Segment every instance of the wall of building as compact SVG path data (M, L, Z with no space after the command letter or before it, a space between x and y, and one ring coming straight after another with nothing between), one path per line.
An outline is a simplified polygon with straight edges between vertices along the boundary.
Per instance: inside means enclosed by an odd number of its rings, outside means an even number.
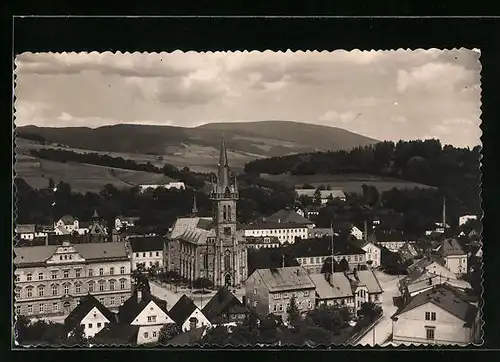
M99 308L94 307L82 320L80 324L84 326L84 332L86 337L89 338L94 336L106 326L107 324L112 322L105 317L98 309Z
M292 290L288 290L285 292L269 292L269 307L268 312L278 316L282 317L283 321L288 321L288 315L287 310L290 304L290 301L293 295L294 296L297 304L298 309L303 313L314 309L316 304L315 295L315 288L299 288Z
M186 320L182 325L181 327L183 332L189 331L191 327L190 319L192 318L196 318L197 322L195 328L200 328L205 326L207 327L211 327L211 323L210 322L197 307L196 309Z
M299 227L295 228L289 227L288 228L278 229L248 229L244 230L244 235L247 236L261 237L270 236L277 236L281 244L286 243L284 242L294 243L296 237L300 237L302 239L307 239L309 235L309 228L305 227Z
M462 274L467 273L467 256L465 255L455 255L451 256L448 256L444 258L445 265L452 273L457 274Z
M146 269L156 264L160 269L163 269L164 263L163 250L159 250L157 251L133 252L131 254L132 258L131 259L132 270L137 270L137 264L144 263Z
M470 328L466 328L463 321L446 311L431 303L428 303L419 307L397 316L397 321L393 321L393 337L395 341L399 341L442 344L466 344L470 342L471 336L471 332ZM434 334L434 340L427 340L426 335L426 326L431 327L435 327ZM436 321L425 320L425 312L432 312L436 313Z
M245 284L245 302L248 307L256 311L259 316L263 317L268 315L270 309L269 305L270 301L269 296L269 290L260 276L257 272L254 272L247 280Z

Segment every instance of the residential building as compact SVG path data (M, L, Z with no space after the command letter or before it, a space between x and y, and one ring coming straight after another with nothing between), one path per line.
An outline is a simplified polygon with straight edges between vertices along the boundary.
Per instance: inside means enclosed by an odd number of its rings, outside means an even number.
M362 304L366 302L370 302L378 304L382 303L383 290L377 278L372 270L355 270L351 273L347 274L347 276L350 281L355 297L355 306L358 311L360 309Z
M153 296L149 292L136 289L130 298L119 308L118 319L120 325L129 325L138 327L137 344L141 344L154 343L158 341L160 329L166 324L175 323L167 311L167 302Z
M288 243L293 244L297 238L303 239L307 239L309 235L309 232L312 228L312 224L283 223L279 222L274 223L268 222L262 222L264 223L249 224L244 227L244 237L257 237L274 236L278 238L281 244Z
M315 285L316 301L317 306L324 305L333 306L331 305L340 306L344 306L349 308L354 311L355 307L355 298L349 278L347 278L346 274L342 272L334 272L336 273L320 274L310 274L309 276Z
M447 344L466 345L473 342L479 342L481 326L478 308L462 298L463 294L446 284L440 284L429 290L416 295L393 315L392 320L393 341L397 343L418 343L443 345Z
M334 234L334 235L338 235L338 233L334 233L334 232L332 228L311 228L313 229L309 229L308 236L307 238L310 239L317 238L330 237Z
M244 282L247 276L247 248L243 232L237 229L236 210L239 195L236 177L231 181L224 138L222 137L216 183L212 184L209 196L213 204L213 218L201 218L194 215L178 219L171 231L165 254L167 270L176 270L182 276L190 280L194 280L201 277L211 280L214 286L239 286Z
M131 255L132 270L136 270L139 264L141 264L147 269L155 266L158 271L162 271L164 268L164 250L166 239L164 237L138 237L130 238L129 240Z
M346 197L345 193L341 190L320 190L321 203L322 205L326 205L330 199L338 199L336 200L346 201ZM298 197L302 196L306 196L310 198L314 199L316 191L316 189L296 189L295 191Z
M89 293L96 297L99 301L111 310L117 309L130 295L131 290L130 271L130 260L127 254L124 243L92 243L72 244L64 241L62 245L49 245L14 248L15 257L14 262L15 268L15 308L17 314L37 318L69 314L77 305L80 299Z
M440 251L443 259L445 267L455 274L459 275L464 274L468 272L467 261L467 254L456 239L446 239L442 241L442 246Z
M134 227L139 220L140 218L139 217L123 216L120 215L115 218L115 229L119 231L120 230L124 228L127 228Z
M463 226L465 224L470 220L477 220L478 218L478 216L476 215L464 215L459 217L459 226Z
M48 234L47 230L44 230L43 226L32 224L18 224L15 228L15 233L17 237L21 240L32 240L36 238L46 238Z
M397 252L406 242L415 243L412 241L400 231L384 231L379 229L375 229L374 231L368 238L369 241L381 247L384 247L393 252Z
M116 314L112 312L101 303L93 296L88 294L81 298L79 303L66 318L64 322L66 328L70 333L79 326L83 327L84 334L86 338L92 338L105 327L109 324L112 324L117 322Z
M399 253L403 262L410 261L410 262L414 259L419 255L414 246L407 242L396 252Z
M285 249L288 254L295 257L300 265L310 273L316 274L321 272L325 260L332 257L332 237L322 237L324 238L307 239L288 246ZM350 269L358 268L362 265L366 265L366 252L359 247L356 243L352 241L350 236L344 237L337 236L333 238L333 251L335 262L340 263L344 258L347 262Z
M260 316L264 317L271 313L282 318L285 322L288 317L287 309L290 303L290 299L294 296L298 307L301 312L304 313L315 308L315 286L308 274L302 267L286 267L274 269L261 269L255 270L245 283L245 301L248 307L255 311Z
M381 251L380 247L369 241L364 240L360 244L361 249L365 251L366 255L366 263L372 268L376 268L380 267L381 263Z
M180 327L183 332L203 327L211 327L211 323L208 319L199 308L195 305L193 301L184 294L170 310L169 314L175 322Z
M314 218L315 217L319 215L320 208L314 205L312 205L304 207L304 214L303 216L308 219Z
M64 235L71 234L75 232L78 232L79 227L79 220L70 215L63 215L54 225L54 230L57 236L58 235Z
M306 225L310 228L314 228L314 223L308 219L302 216L298 213L292 209L286 208L288 209L282 209L278 211L272 215L263 219L263 223L270 223L277 224L275 223L292 224Z
M249 249L258 249L256 250L263 248L278 248L282 245L281 244L279 240L278 237L274 236L266 236L262 237L247 237L246 240L246 244Z
M167 182L169 183L155 184L143 184L139 185L141 192L143 192L149 189L163 188L168 189L173 189L182 190L186 189L185 184L184 182Z
M243 321L250 311L227 287L223 287L212 297L202 310L203 315L209 320L212 326L224 325L227 326L233 326Z
M424 271L426 271L431 274L442 277L443 278L456 279L456 274L451 271L444 266L444 262L441 257L430 255L422 258L416 261L407 268L409 274L417 270L421 273Z

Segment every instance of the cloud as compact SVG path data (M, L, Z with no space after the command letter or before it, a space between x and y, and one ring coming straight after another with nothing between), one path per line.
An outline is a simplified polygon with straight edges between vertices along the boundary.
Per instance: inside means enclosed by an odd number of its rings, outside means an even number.
M57 126L82 125L97 126L101 124L136 123L142 120L149 124L171 124L181 126L195 126L207 120L215 122L228 122L246 120L291 120L337 126L381 140L415 139L430 134L458 145L473 145L479 143L480 105L480 65L477 52L462 49L449 51L431 50L404 51L406 50L367 52L356 51L312 52L191 52L114 54L110 52L100 53L26 53L16 57L16 125L32 124Z
M402 93L414 89L423 88L426 90L433 90L450 91L456 86L465 86L470 78L471 72L467 70L462 66L448 63L443 63L431 62L424 65L408 70L398 70L397 86L397 90Z

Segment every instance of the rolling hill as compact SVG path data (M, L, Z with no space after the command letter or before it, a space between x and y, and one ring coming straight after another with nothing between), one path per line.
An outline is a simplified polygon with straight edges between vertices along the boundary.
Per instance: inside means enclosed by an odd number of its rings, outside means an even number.
M356 146L377 143L377 140L338 128L288 121L263 121L259 122L213 123L191 128L168 126L135 125L123 124L94 128L77 127L55 128L28 126L16 128L16 136L21 137L28 134L41 136L49 143L55 143L78 149L114 153L152 155L162 156L164 160L178 166L195 166L205 167L215 163L220 142L220 131L224 131L230 162L236 167L240 167L250 160L259 158L279 156L296 153L344 149L349 150Z

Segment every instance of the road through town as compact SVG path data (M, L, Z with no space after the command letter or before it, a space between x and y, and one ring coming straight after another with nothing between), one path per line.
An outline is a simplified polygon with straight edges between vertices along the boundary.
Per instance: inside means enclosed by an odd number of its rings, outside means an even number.
M398 276L390 275L384 273L380 271L374 271L384 291L382 304L383 312L383 316L379 322L357 343L361 345L381 345L386 342L392 333L392 323L391 316L396 312L397 308L394 304L393 298L400 295L397 285L399 280Z

